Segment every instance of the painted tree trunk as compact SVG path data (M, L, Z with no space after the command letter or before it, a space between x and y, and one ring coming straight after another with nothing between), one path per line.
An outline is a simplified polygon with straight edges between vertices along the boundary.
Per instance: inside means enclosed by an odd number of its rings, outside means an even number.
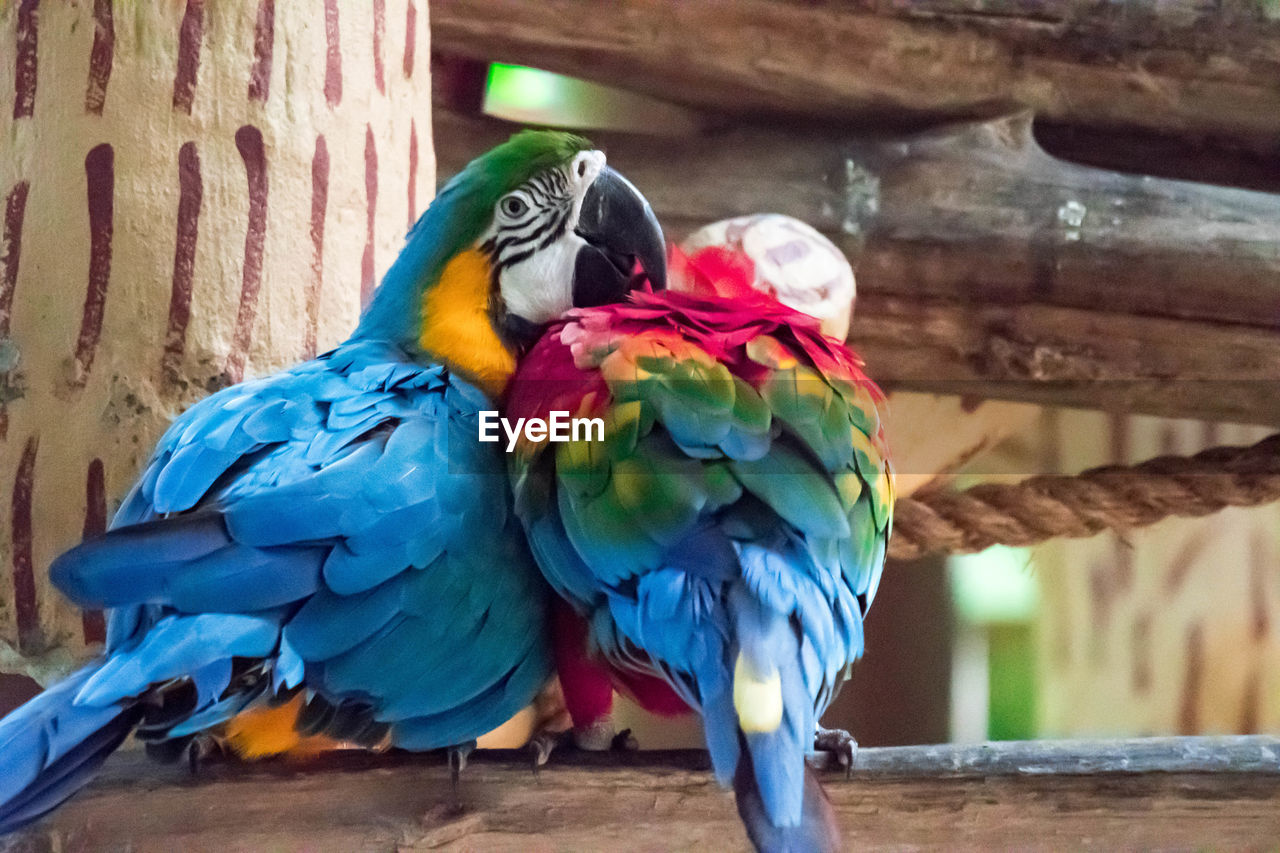
M426 0L328 0L310 5L258 0L80 0L0 0L0 578L0 670L25 669L38 678L102 637L101 616L76 612L49 587L46 569L52 557L87 534L101 531L169 418L206 393L310 356L342 339L434 189Z

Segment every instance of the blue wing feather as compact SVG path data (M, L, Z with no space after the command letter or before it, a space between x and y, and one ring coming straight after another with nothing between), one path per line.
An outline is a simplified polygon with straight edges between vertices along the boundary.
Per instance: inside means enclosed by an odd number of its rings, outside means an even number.
M264 657L275 649L279 636L279 626L266 619L240 614L200 614L193 616L167 616L154 625L134 648L111 656L85 684L76 696L77 704L102 706L141 694L152 685L170 679L187 676L224 658L241 657Z
M473 740L526 706L551 673L545 634L546 591L512 515L500 451L477 442L477 409L492 406L478 390L436 365L420 365L385 343L355 339L329 354L289 371L220 392L194 406L169 428L107 534L85 542L55 562L54 581L81 605L110 607L107 658L0 722L0 825L38 815L66 797L133 726L136 698L185 680L195 686L196 700L190 714L147 733L180 737L220 723L275 691L303 686L338 706L354 703L375 718L394 719L404 745L446 746ZM261 676L245 680L232 658L253 662Z

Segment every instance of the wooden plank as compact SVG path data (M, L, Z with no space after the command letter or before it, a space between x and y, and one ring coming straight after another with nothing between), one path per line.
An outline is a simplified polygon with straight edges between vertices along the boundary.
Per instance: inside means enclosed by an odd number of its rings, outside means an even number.
M868 363L868 372L887 388L959 395L973 399L1002 399L1107 411L1280 426L1280 335L1273 331L1246 325L1156 318L1043 305L961 304L953 301L867 294L860 295L849 340Z
M442 51L530 65L629 88L674 101L741 115L780 113L868 123L990 114L991 107L1024 106L1058 122L1113 128L1134 128L1193 138L1209 137L1273 153L1280 131L1280 26L1274 5L1250 0L1133 0L1121 4L1083 0L934 0L906 3L889 0L837 0L818 4L801 0L681 0L619 0L604 14L590 0L554 0L533 4L515 0L445 0L432 8L433 47Z
M1169 415L1280 424L1280 335L1280 195L1129 175L1071 164L1049 157L1034 143L1025 114L914 135L862 137L817 130L785 131L746 126L701 136L660 139L598 134L612 162L643 189L672 237L723 217L767 210L797 216L828 234L856 262L859 294L851 337L880 381L906 389ZM437 111L437 152L443 177L455 172L468 157L510 133L510 125Z
M1093 167L1161 177L1271 192L1280 192L1280 170L1276 167L1275 152L1256 152L1213 141L1179 139L1144 131L1127 131L1052 123L1037 119L1035 123L1035 136L1045 150L1055 157Z
M683 751L626 755L561 754L535 778L521 754L476 755L463 776L458 811L445 768L437 756L328 756L309 765L213 765L194 780L174 768L157 768L135 754L115 757L98 783L10 843L7 850L227 850L561 850L748 849L729 794L717 788L708 773L705 752ZM1280 832L1280 773L1276 773L1277 738L1248 737L1110 742L1047 742L861 750L858 773L848 780L833 771L823 777L850 845L896 846L943 845L950 849L1057 848L1080 846L1237 849L1271 845Z
M1280 778L1280 737L1265 735L1243 735L1211 737L1162 737L1103 740L1072 739L992 742L979 744L948 744L860 749L855 762L855 776L950 777L1116 775L1152 773L1247 773Z

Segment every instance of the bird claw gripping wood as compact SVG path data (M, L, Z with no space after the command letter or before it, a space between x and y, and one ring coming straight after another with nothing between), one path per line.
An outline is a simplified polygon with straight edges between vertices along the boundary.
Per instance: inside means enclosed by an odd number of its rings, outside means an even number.
M610 747L612 751L623 752L635 751L639 749L638 741L630 728L625 728L617 733L612 739Z
M460 794L460 774L466 768L468 757L475 747L475 741L449 748L447 752L453 796L454 800L453 806L454 810L459 812L463 810Z
M818 726L814 741L814 750L834 757L837 762L845 771L846 778L851 778L857 754L858 744L855 738L848 732L840 729L829 729Z
M582 730L570 729L558 732L544 730L533 735L528 742L528 747L533 754L533 770L536 775L540 768L548 762L551 755L555 750L563 748L579 749L590 752L629 752L639 750L638 742L629 727L615 733L610 722L600 728L585 735Z
M536 776L541 767L547 763L552 753L558 748L568 745L572 745L572 729L567 729L563 731L554 731L542 730L535 733L528 742L527 747L532 753L533 759L532 770Z
M187 750L188 772L193 777L198 777L211 758L222 755L222 747L212 736L198 735L191 740Z
M607 715L590 725L573 729L573 743L577 748L591 752L620 751L638 749L638 743L632 734L631 729L615 730L611 716Z

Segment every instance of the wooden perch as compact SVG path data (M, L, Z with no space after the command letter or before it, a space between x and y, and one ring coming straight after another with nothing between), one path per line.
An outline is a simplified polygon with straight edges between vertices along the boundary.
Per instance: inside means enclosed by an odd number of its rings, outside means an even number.
M1023 106L1062 123L1143 130L1192 138L1208 137L1273 153L1280 134L1280 24L1271 4L1249 0L1132 0L1122 3L1087 0L929 0L907 3L885 0L810 2L803 0L681 0L621 0L604 15L588 0L561 0L532 4L516 0L447 0L432 7L433 48L478 58L517 62L625 87L667 99L724 112L802 114L843 121L988 115L992 106Z
M524 753L476 753L461 780L462 811L456 811L447 769L438 756L331 754L308 764L212 765L193 780L177 768L159 768L135 754L116 756L96 784L13 842L13 850L105 849L456 850L561 850L748 849L730 795L715 786L702 751L614 754L560 753L535 777ZM834 770L822 774L850 848L944 846L949 849L1070 848L1093 843L1108 848L1266 848L1280 833L1280 738L1255 736L1222 738L1166 738L1107 742L1061 741L862 749L851 780Z
M906 389L1169 415L1280 424L1280 232L1280 195L1120 174L1058 161L1037 147L1026 114L905 136L873 138L745 127L718 134L663 139L597 134L611 161L643 189L672 236L717 219L749 212L776 211L807 220L836 241L857 265L859 294L851 339L884 384ZM468 157L509 133L510 125L436 110L437 150L442 176L455 172Z

